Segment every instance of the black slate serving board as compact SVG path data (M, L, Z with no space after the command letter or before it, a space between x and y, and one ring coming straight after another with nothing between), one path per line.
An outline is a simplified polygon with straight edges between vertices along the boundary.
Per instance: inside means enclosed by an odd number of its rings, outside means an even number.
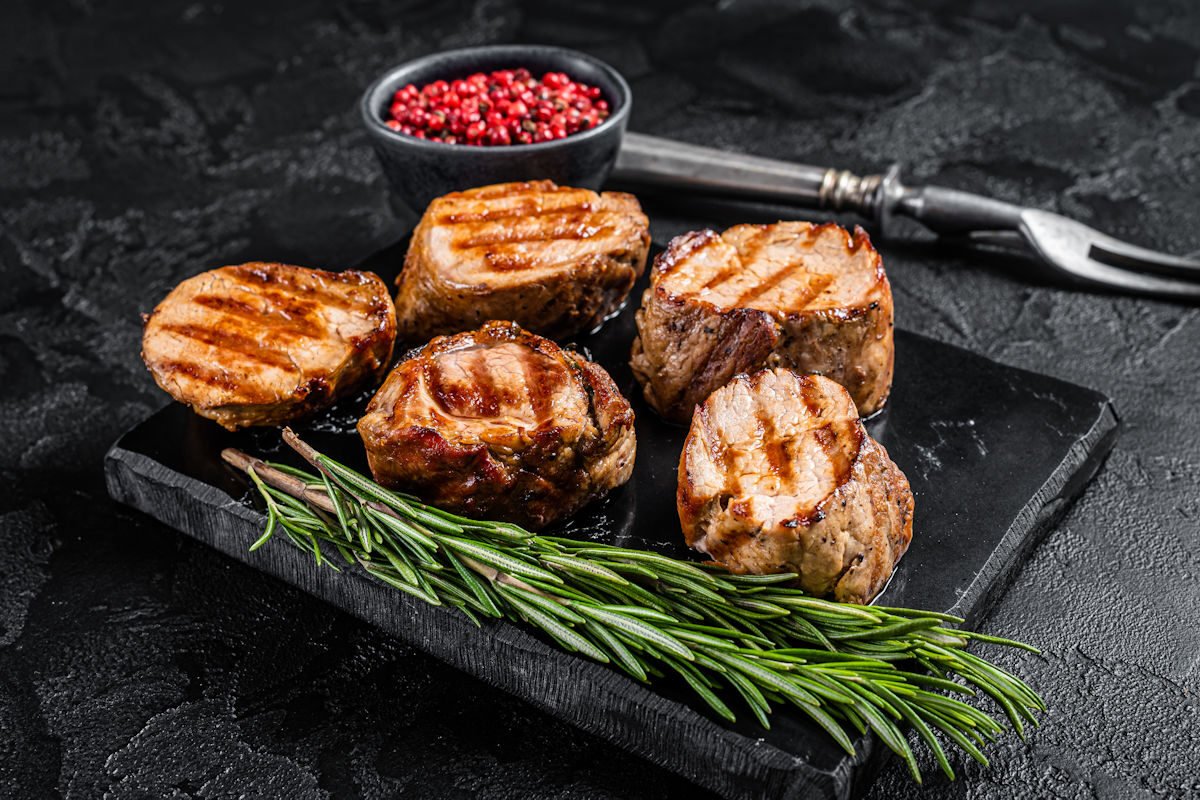
M858 756L850 759L802 716L780 709L766 732L748 717L731 727L710 714L681 687L668 682L646 687L607 667L564 652L535 633L508 623L488 623L481 631L455 610L431 607L351 571L320 569L281 538L253 554L246 549L262 530L264 518L252 503L246 479L221 462L220 451L229 446L300 465L273 430L228 432L172 403L125 434L107 454L105 467L109 494L205 543L318 596L465 671L727 797L855 798L866 789L888 752L870 736L858 741ZM897 331L896 381L888 407L867 425L909 477L916 499L914 541L879 601L953 613L975 622L1004 588L1021 561L1092 476L1115 441L1119 422L1108 399L1095 391L1010 367L916 334ZM627 364L639 287L625 310L596 333L574 342L610 371L637 411L638 456L632 481L564 526L576 535L687 557L674 511L675 474L685 429L661 423L641 401ZM312 445L363 470L366 461L353 426L369 394L344 403L297 429ZM402 264L404 241L372 257L363 265L390 279Z

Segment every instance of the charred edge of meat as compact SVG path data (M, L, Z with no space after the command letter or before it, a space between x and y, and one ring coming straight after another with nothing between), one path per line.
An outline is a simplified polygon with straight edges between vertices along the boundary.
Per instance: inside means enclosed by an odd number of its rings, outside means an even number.
M497 517L538 528L572 513L627 480L632 471L633 443L633 412L604 369L511 322L491 321L474 331L437 337L398 364L370 405L359 425L372 471L381 483L417 492L435 503L476 515ZM458 431L443 430L435 426L410 424L403 418L409 409L398 410L411 391L417 391L416 369L435 403L450 399L434 397L440 371L438 357L458 352L513 343L560 366L567 384L562 391L576 392L585 409L580 432L563 439L566 430L555 417L558 394L535 398L538 387L523 379L538 424L522 433L524 447L498 447ZM496 413L499 407L473 404L483 416ZM487 385L488 377L472 375ZM625 449L630 457L621 462Z
M737 372L778 365L832 377L848 387L864 414L873 415L885 405L890 390L894 361L892 296L880 255L874 249L866 232L857 225L852 233L834 223L808 226L800 235L808 243L832 232L838 235L848 258L866 251L870 256L863 278L862 303L779 309L720 304L699 295L695 288L736 278L745 259L741 237L736 248L722 238L733 230L749 228L765 232L789 223L734 227L722 235L708 229L677 235L657 258L636 319L637 333L631 352L631 365L648 403L668 421L686 423L695 405ZM671 279L695 257L714 259L697 274L694 286ZM709 257L697 255L710 246L730 248ZM777 277L792 274L786 267L773 273ZM725 340L724 348L713 343L713 337ZM721 358L735 359L728 366L718 363ZM729 258L730 268L720 266Z
M618 308L645 268L650 243L648 221L633 195L559 187L548 181L495 185L451 194L433 201L418 224L396 281L400 336L408 342L472 328L493 316L504 315L543 335L560 337L593 329ZM581 252L541 263L541 253L566 241L577 241ZM516 239L508 228L487 232L481 227L507 221L530 223ZM505 207L505 200L520 199L515 207ZM524 274L535 267L539 274L535 279ZM465 272L454 272L455 265L468 264ZM519 243L520 251L502 248Z
M911 540L913 499L906 479L882 446L869 437L843 388L828 394L834 383L815 376L798 376L785 370L764 370L752 375L739 375L698 407L684 444L678 468L677 506L686 542L737 572L799 572L799 585L807 591L850 602L867 602L882 588ZM769 471L782 481L780 492L799 501L794 514L780 519L755 517L753 490L746 487L744 470L749 466L723 437L711 414L732 411L724 406L737 386L754 396L765 389L767 380L780 378L797 382L798 393L787 397L803 406L809 426L793 429L783 441L777 440L774 402L768 412L756 401L753 412ZM806 497L790 470L797 435L810 434L807 440L824 454L831 473L823 496ZM829 412L826 401L848 404L849 416Z
M209 271L183 281L149 314L144 316L142 357L157 384L176 399L230 430L253 425L273 425L307 418L386 372L395 342L395 314L386 285L374 274L352 270L336 273L271 262L252 262ZM336 341L347 349L339 362L299 364L288 349L324 339ZM345 336L321 316L322 309L331 307L357 315L363 324L353 335ZM155 338L164 336L213 350L201 359L184 345L164 348ZM239 292L258 296L265 305L263 309L232 296ZM226 371L220 359L226 352L242 369ZM277 373L270 379L248 366L260 365ZM177 377L186 376L192 386L181 387ZM262 344L265 335L272 337L269 345Z

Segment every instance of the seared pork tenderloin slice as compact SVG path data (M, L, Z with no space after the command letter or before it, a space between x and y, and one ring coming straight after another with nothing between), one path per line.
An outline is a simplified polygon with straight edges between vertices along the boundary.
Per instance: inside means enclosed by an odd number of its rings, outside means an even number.
M656 260L637 318L638 336L633 345L631 365L648 403L665 418L686 423L696 405L738 373L779 365L831 378L847 388L864 417L882 407L890 391L893 369L893 302L880 257L860 227L852 234L833 223L782 222L769 225L737 225L720 234L707 230L676 237Z
M865 429L845 388L830 380L777 368L739 376L713 393L696 410L680 459L677 504L683 531L688 544L737 572L760 573L797 572L802 590L844 602L867 603L883 588L912 538L913 497L906 477Z
M630 479L635 458L634 416L627 400L620 394L610 376L598 365L510 322L489 322L474 331L436 338L393 369L358 424L373 475L381 484L411 492L438 506L478 518L497 518L537 529L565 517Z
M556 186L551 180L487 186L446 195L431 202L414 232L398 285L396 301L400 339L420 343L431 337L471 329L490 319L509 319L536 333L554 338L589 331L618 309L645 268L650 240L647 219L633 195Z
M176 399L230 430L257 425L278 425L304 417L381 378L390 361L395 338L395 313L386 285L375 274L355 271L329 272L282 264L255 262L212 270L183 281L145 318L142 357L158 385Z

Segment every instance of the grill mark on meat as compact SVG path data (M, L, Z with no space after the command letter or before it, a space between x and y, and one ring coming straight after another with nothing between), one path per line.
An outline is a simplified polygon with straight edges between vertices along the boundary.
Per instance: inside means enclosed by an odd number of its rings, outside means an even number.
M526 391L526 397L532 409L535 425L539 426L544 422L552 418L551 397L552 391L558 382L553 380L552 371L546 368L540 363L535 363L535 355L525 355L519 359L524 387Z
M486 252L482 255L490 270L499 273L516 272L532 268L536 266L558 266L561 262L541 259L540 254L519 252L513 253Z
M803 268L803 261L784 266L766 279L743 292L732 304L736 307L744 307L775 289L790 276ZM787 298L789 305L785 307L782 301L779 305L780 311L799 311L820 294L833 282L835 276L819 273L809 273L809 280L802 290L795 295Z
M481 416L494 416L498 413L500 404L497 387L493 375L481 353L475 351L468 358L468 371L471 377L471 386L474 391L466 390L469 395L473 406Z
M688 293L694 295L707 290L713 290L724 284L733 278L738 272L742 265L739 261L730 264L720 270L700 287L700 291Z
M432 406L437 412L451 416L457 416L456 410L450 405L451 401L458 399L458 395L449 392L444 388L440 379L441 371L434 359L420 364L423 382L428 389L429 395L433 402Z
M362 299L361 295L364 288L371 295L369 288L372 284L371 274L353 270L342 272L321 272L313 270L302 272L289 269L269 269L286 265L267 264L265 265L232 267L224 276L236 284L249 287L254 294L264 294L263 285L272 285L283 289L289 297L300 293L309 294L322 304L354 308ZM333 287L345 289L347 291L336 291Z
M809 416L816 418L823 416L823 408L818 398L814 396L815 388L814 384L808 381L804 381L800 383L798 396Z
M482 247L498 247L521 244L540 244L560 240L585 240L611 231L612 225L590 224L591 216L581 220L580 215L573 218L567 218L553 228L541 226L531 231L523 232L511 229L506 229L490 234L483 234L463 240L456 240L451 247L461 250Z
M768 277L745 289L733 302L734 307L741 307L775 289L786 279L802 268L803 260L783 265ZM801 305L807 301L811 295L806 294L797 301Z
M276 345L265 345L259 341L234 330L203 327L185 324L164 324L161 330L181 337L199 342L226 352L235 353L247 360L282 369L295 369L295 364L286 351Z
M451 416L463 416L464 411L469 410L482 417L491 417L497 415L499 408L499 399L496 384L489 370L485 359L468 352L461 355L458 362L470 376L469 382L453 383L443 380L444 371L441 365L436 363L436 359L422 365L430 395L442 411Z
M854 453L847 453L846 449L839 446L837 433L832 428L833 422L813 430L813 437L829 460L834 477L835 486L840 486L849 480L854 461L862 442L861 425L853 426L849 433L854 439Z
M344 294L321 289L316 292L315 299L319 306L323 308L335 308L339 310L350 311L356 313L361 313L362 298L356 293Z
M829 424L812 430L812 436L829 461L833 474L834 485L840 485L844 480L843 470L838 462L842 460L838 451L836 435Z
M175 360L163 362L157 365L158 369L166 374L178 373L189 377L195 381L226 390L232 390L237 388L237 381L229 377L225 372L216 370L192 361Z
M764 448L769 470L783 482L789 481L792 476L792 462L788 449L788 440L779 436L773 419L760 403L755 409L755 426Z
M294 316L308 316L323 307L330 307L342 310L359 311L359 298L328 290L320 281L299 283L285 275L271 276L261 281L246 280L246 273L236 273L235 285L267 301L272 306ZM263 287L268 284L279 287L279 291L272 291ZM300 299L299 293L306 293L312 299ZM250 275L257 278L259 274L251 271Z
M590 213L596 209L591 202L585 201L572 205L546 207L539 201L525 204L498 212L484 211L480 212L450 213L439 215L436 220L441 225L466 225L519 218L535 218L559 214Z
M247 287L256 294L262 291L262 287L266 285L276 285L291 290L297 288L297 283L287 274L269 269L269 265L260 265L256 264L235 267L227 272L224 277L235 284Z
M529 268L534 260L529 254L515 254L507 255L489 252L484 257L490 269L497 272L511 272L524 270Z
M266 309L268 313L275 313L290 319L301 318L318 318L321 304L313 300L303 299L288 294L261 290L255 290L256 296L266 302Z
M829 274L819 273L811 273L807 294L803 298L800 304L792 310L800 310L806 305L826 290L835 281L835 276Z
M191 302L204 308L230 316L249 321L258 326L269 324L273 330L305 338L320 338L323 334L323 329L318 320L305 316L288 317L278 313L273 314L250 304L224 295L199 295L192 298ZM269 322L263 319L271 316Z
M401 410L409 411L417 408L415 401L420 398L422 388L428 389L428 370L423 370L419 380L414 380L404 385L401 389L394 404L384 411L389 420L394 419ZM433 417L430 413L422 417ZM419 414L420 410L414 412Z

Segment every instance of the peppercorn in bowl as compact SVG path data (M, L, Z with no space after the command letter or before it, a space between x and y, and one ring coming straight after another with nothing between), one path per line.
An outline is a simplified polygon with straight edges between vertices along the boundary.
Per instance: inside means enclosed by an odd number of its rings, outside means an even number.
M362 118L398 201L414 213L420 213L431 200L446 193L486 184L539 179L585 188L599 188L614 164L628 119L631 97L628 85L616 70L592 56L565 48L527 45L504 45L462 49L434 54L394 67L374 82L362 97Z

